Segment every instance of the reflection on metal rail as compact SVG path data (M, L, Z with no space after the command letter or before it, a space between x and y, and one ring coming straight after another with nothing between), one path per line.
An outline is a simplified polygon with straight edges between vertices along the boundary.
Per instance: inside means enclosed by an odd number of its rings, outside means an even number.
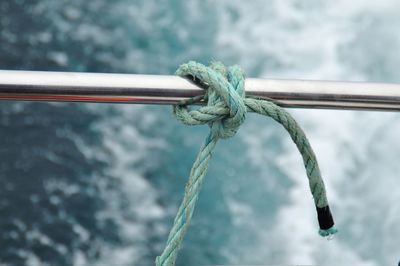
M184 99L203 94L204 90L187 80L176 76L154 75L119 74L56 72L22 71L14 71L0 70L0 100L66 101L79 102L135 103L156 104L174 104ZM400 84L349 82L290 80L260 79L246 78L246 95L274 99L280 106L291 107L342 109L387 110L400 111Z

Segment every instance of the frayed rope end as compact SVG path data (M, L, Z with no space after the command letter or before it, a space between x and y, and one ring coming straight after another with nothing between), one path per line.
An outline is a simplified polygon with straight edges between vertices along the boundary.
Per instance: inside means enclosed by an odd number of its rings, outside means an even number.
M338 230L337 229L334 225L328 229L320 229L319 231L319 235L323 237L328 237L337 233L338 233Z

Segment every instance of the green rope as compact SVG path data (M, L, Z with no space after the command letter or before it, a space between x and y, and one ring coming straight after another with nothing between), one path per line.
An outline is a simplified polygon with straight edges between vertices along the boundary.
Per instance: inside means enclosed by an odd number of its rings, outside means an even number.
M337 233L328 204L324 185L315 155L305 134L291 115L282 108L270 101L255 98L245 97L244 85L245 79L243 71L237 66L226 68L222 63L214 63L209 67L192 61L179 67L176 74L183 77L190 77L201 86L206 89L206 95L198 96L174 106L173 112L177 119L187 125L209 124L210 131L192 167L185 189L184 197L176 216L163 253L156 258L156 266L171 266L175 265L177 254L190 223L198 196L214 149L219 139L232 137L237 131L240 125L244 122L246 114L249 111L261 114L270 117L279 123L287 130L302 156L314 201L317 211L320 228L320 236L328 236ZM206 100L207 106L195 110L190 110L187 105Z

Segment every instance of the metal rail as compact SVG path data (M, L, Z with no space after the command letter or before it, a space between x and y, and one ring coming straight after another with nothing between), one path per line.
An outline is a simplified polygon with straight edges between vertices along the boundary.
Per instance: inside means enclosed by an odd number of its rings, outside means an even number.
M204 90L187 80L176 76L153 75L117 74L89 73L61 72L15 71L0 70L0 100L58 101L87 102L125 103L164 104L173 104L188 98L203 94ZM263 79L247 78L246 83L246 95L274 99L280 106L288 107L346 109L385 110L400 111L400 84L349 82L289 80Z

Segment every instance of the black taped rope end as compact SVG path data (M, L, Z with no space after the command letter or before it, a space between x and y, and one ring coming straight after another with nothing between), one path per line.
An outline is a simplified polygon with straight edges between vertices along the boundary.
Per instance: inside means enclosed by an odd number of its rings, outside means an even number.
M337 233L338 231L335 226L334 223L333 219L329 206L327 206L321 208L317 207L317 212L319 225L320 227L319 234L324 237L326 237Z

